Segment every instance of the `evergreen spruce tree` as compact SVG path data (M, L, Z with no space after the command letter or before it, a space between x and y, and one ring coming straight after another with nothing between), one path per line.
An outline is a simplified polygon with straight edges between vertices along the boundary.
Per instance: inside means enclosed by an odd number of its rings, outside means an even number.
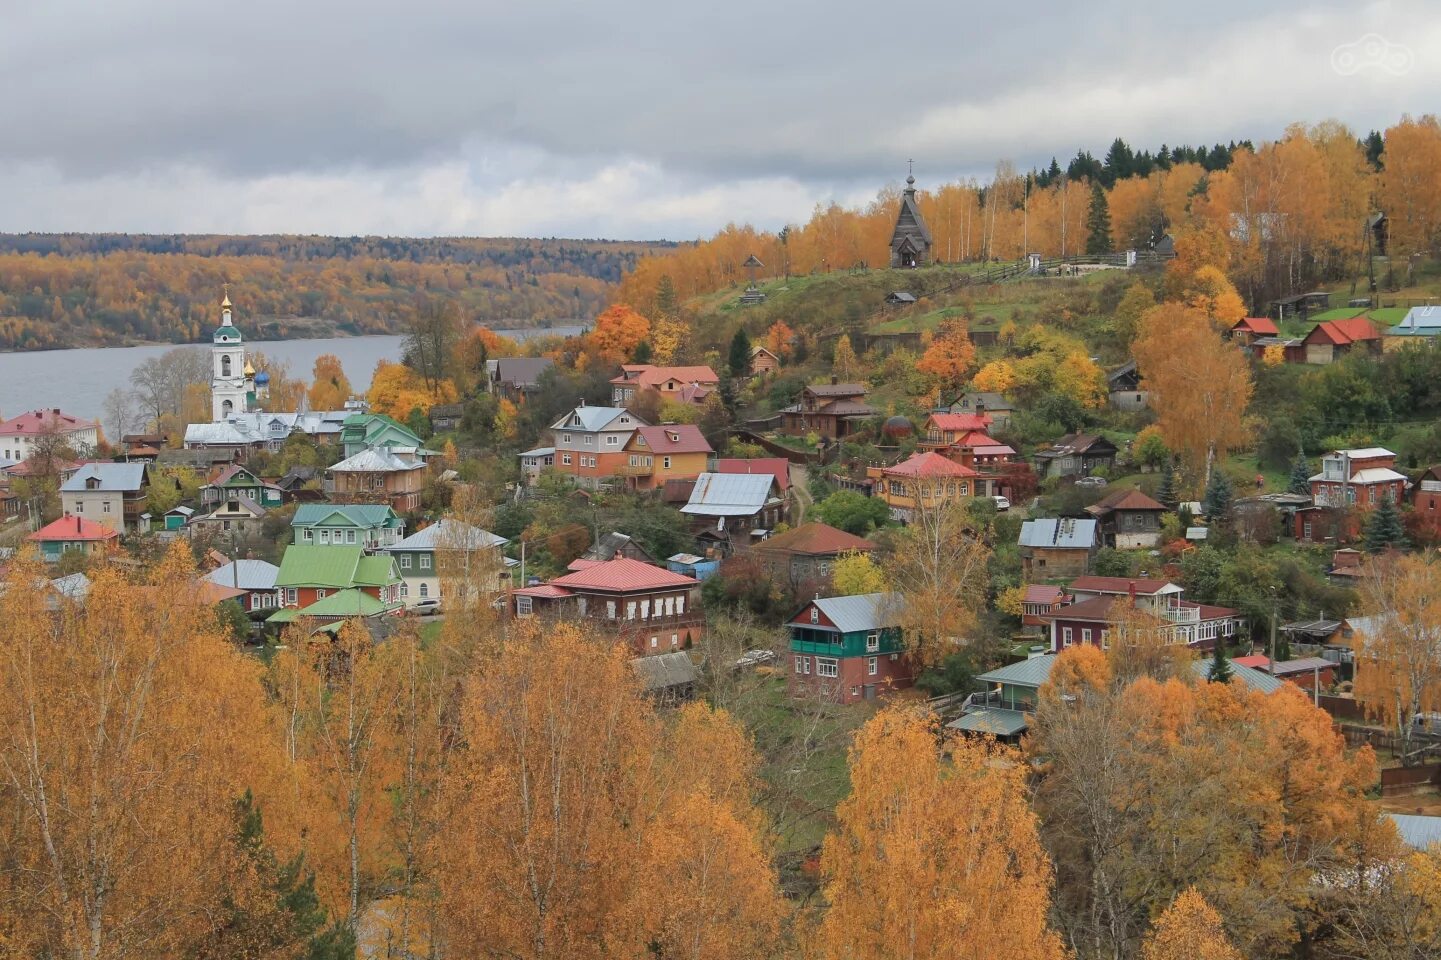
M1287 490L1291 493L1309 495L1311 491L1309 478L1311 474L1309 463L1303 452L1299 452L1293 465Z
M642 340L637 344L632 353L631 362L637 364L648 364L652 362L653 358L653 350L651 345L648 340Z
M1203 510L1209 523L1213 525L1224 522L1230 510L1233 494L1230 482L1221 470L1213 468L1202 502Z
M1368 552L1375 552L1391 547L1402 547L1406 545L1407 540L1399 512L1392 497L1387 496L1372 513L1367 523L1364 536L1364 545Z
M1101 183L1097 180L1093 184L1087 219L1088 234L1085 249L1086 254L1102 254L1112 252L1111 221L1107 199Z
M749 373L751 360L751 341L743 328L738 328L730 344L728 359L729 370L732 377L743 377Z
M1172 464L1168 458L1164 466L1161 481L1157 493L1157 501L1171 510L1175 510L1179 501L1175 487L1175 476Z
M675 316L677 304L677 298L674 284L670 276L666 274L661 277L658 283L655 298L656 311L660 316L670 318Z
M1213 648L1209 676L1209 682L1223 683L1228 682L1233 678L1234 674L1231 663L1225 653L1223 640L1218 637Z

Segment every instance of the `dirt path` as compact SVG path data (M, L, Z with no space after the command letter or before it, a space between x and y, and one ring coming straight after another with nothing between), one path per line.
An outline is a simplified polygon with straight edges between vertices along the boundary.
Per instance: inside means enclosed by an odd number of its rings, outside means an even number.
M791 487L795 491L796 513L791 526L797 527L805 522L807 511L813 504L813 499L809 491L807 466L800 464L791 464Z

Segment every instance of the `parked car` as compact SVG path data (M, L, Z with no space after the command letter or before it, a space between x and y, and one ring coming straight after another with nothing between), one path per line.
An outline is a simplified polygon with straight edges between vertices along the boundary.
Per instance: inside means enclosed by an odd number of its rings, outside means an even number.
M1097 476L1089 476L1080 478L1075 481L1076 486L1091 487L1102 487L1106 486L1108 482L1105 478Z
M776 655L774 651L765 649L754 649L745 652L735 663L736 668L755 667L776 661Z
M1003 512L1010 510L1010 502L1008 498L1000 495L996 495L991 498L995 504L997 511Z
M420 599L411 609L416 615L423 616L430 616L439 614L441 611L441 600L438 598Z

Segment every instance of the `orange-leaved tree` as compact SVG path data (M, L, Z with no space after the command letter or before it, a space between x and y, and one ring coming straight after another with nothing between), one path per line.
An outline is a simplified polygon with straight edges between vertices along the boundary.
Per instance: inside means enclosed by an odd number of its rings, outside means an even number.
M313 369L313 378L308 397L310 409L322 411L340 410L353 394L351 385L343 370L342 364L339 358L332 354L324 354L316 359Z
M1372 564L1362 590L1371 625L1357 634L1355 694L1370 715L1393 726L1402 743L1402 762L1415 762L1413 744L1417 717L1441 707L1441 562L1426 554L1378 558Z
M1231 943L1224 932L1220 916L1206 901L1202 895L1193 888L1183 891L1158 919L1142 948L1142 960L1245 960Z
M963 318L951 318L941 322L928 346L916 366L919 371L932 378L941 391L941 396L946 397L958 391L975 370L976 350L969 337L967 325Z
M626 304L616 304L597 316L594 326L587 338L590 352L612 363L624 362L632 355L638 345L648 337L651 327L650 321Z
M982 955L1004 941L1007 955L1020 960L1059 960L1064 954L1059 938L1048 928L1052 871L1026 799L1025 767L1018 753L982 740L956 739L939 746L935 718L902 706L878 712L857 734L850 752L851 792L837 809L837 829L825 839L822 857L826 898L830 906L819 927L819 954L828 960L923 960Z
M1204 486L1216 457L1252 441L1252 433L1245 428L1244 417L1253 389L1249 364L1237 345L1223 340L1206 312L1195 307L1166 302L1143 314L1140 333L1132 348L1167 445L1183 457L1194 485Z
M0 591L0 619L5 625L5 642L0 649L0 925L0 953L17 956L133 959L193 955L239 912L256 912L267 896L238 838L237 806L248 793L266 814L266 843L289 854L297 848L276 731L267 715L258 662L235 649L200 591L188 588L197 572L181 540L145 579L131 579L112 566L91 572L93 582L83 604L59 597L46 587L48 574L29 557L16 561Z

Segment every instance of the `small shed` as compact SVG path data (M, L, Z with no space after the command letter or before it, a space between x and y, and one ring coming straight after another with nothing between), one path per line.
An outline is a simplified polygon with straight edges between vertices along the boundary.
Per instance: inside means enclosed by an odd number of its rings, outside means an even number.
M917 297L908 291L892 291L885 297L885 303L890 306L908 306L917 303Z
M630 661L631 666L641 681L644 694L662 705L677 705L695 699L698 671L689 653L685 651L674 651L655 655L636 658Z
M687 553L677 553L667 559L666 567L673 572L689 576L700 581L706 580L717 572L720 560L716 559L711 559Z

